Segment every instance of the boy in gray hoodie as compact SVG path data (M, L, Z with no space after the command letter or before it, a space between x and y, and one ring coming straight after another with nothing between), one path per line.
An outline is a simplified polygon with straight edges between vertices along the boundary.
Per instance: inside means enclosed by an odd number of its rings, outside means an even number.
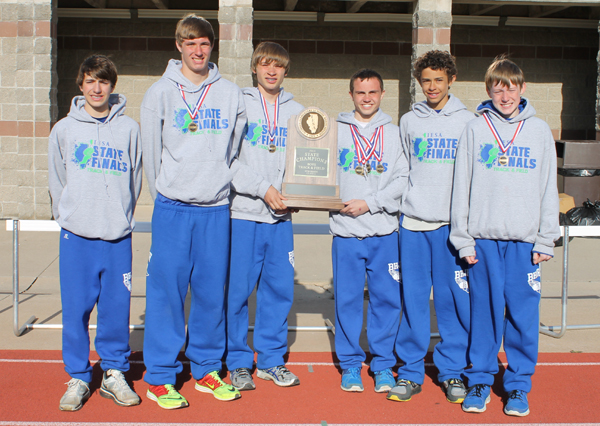
M144 379L150 386L146 395L164 409L174 409L188 406L187 400L174 388L177 373L182 371L182 364L177 358L180 350L185 344L185 352L190 362L196 390L211 394L220 401L239 399L239 392L219 377L225 346L224 292L229 263L230 219L228 196L232 177L231 162L236 155L246 122L245 108L242 93L236 85L222 78L215 64L209 62L214 42L214 33L209 21L192 14L179 21L176 31L176 45L181 54L181 60L171 60L163 76L146 93L140 111L144 168L155 204L152 221L152 243L147 273L146 325L144 343L144 359L147 370ZM184 306L189 283L192 297L187 330Z
M466 394L463 378L464 368L468 365L467 352L470 315L466 266L449 242L450 203L455 156L457 144L467 122L476 117L449 91L456 78L457 72L454 58L446 51L432 50L419 57L413 66L413 74L421 86L427 101L415 103L410 111L400 119L400 133L403 149L410 165L409 180L402 202L403 219L400 230L403 314L396 343L396 353L404 363L398 370L398 381L387 397L395 401L408 401L421 390L425 374L424 358L430 344L430 313L429 302L432 286L434 293L434 303L441 340L435 347L433 357L438 371L438 381L444 387L448 402L461 403Z
M232 384L239 390L251 390L255 388L251 373L254 361L254 351L247 345L248 325L248 298L257 286L257 299L253 345L257 355L257 377L267 380L271 380L278 386L294 386L300 383L299 378L285 367L284 356L287 350L287 318L293 302L294 272L293 233L290 213L284 204L285 199L280 192L285 171L287 128L288 119L304 110L281 86L291 64L287 51L277 43L263 42L254 50L251 65L259 86L243 89L248 119L248 128L237 159L232 166L234 172L231 208L232 225L230 272L227 292L227 364Z
M124 96L113 93L117 80L117 72L113 62L103 55L93 55L84 60L79 69L77 84L84 95L73 98L70 113L54 126L49 138L48 157L48 177L54 218L61 227L60 250L60 277L63 331L62 341L65 370L72 377L58 407L64 411L78 411L90 396L89 384L92 379L92 368L89 361L90 342L88 329L91 312L96 304L98 328L94 346L102 360L100 365L104 372L99 395L111 399L120 406L138 405L141 401L126 382L123 373L129 370L129 325L132 260L131 233L135 224L133 214L142 183L140 128L135 121L124 115L126 100Z
M526 98L521 97L526 87L522 71L516 64L502 56L496 59L487 70L485 80L487 92L491 99L482 103L477 109L482 115L468 124L458 144L452 200L450 240L459 253L470 265L471 320L469 357L472 367L466 371L469 388L462 405L464 412L483 412L490 400L490 390L498 369L497 355L503 338L508 365L503 378L504 388L508 395L504 411L506 415L525 416L530 413L527 394L531 389L531 379L537 363L541 280L539 263L553 257L554 242L560 235L558 219L559 205L556 178L556 158L555 143L548 125L535 116L535 110Z
M391 117L381 111L379 107L384 94L382 77L376 72L365 68L354 74L350 81L350 94L356 110L338 115L338 178L341 198L345 205L341 211L330 213L330 231L333 235L332 253L336 319L335 347L342 371L341 389L345 391L360 392L364 390L361 375L365 354L359 343L362 328L365 275L368 279L369 291L368 322L368 341L372 360L369 368L375 375L375 392L387 392L395 385L392 368L396 363L394 344L400 317L400 295L398 261L398 219L401 196L406 185L408 167L399 139L398 127L391 123Z

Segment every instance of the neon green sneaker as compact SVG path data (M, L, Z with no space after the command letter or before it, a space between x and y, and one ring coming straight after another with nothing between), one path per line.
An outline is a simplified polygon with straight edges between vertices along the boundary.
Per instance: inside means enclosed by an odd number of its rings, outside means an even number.
M195 389L201 392L212 393L215 398L222 401L228 401L237 399L241 397L240 393L237 389L221 380L218 371L214 371L209 373L195 384Z
M166 384L164 385L156 386L150 385L150 386L147 392L147 397L151 400L155 401L161 408L168 409L174 409L183 408L189 406L188 401L170 384Z

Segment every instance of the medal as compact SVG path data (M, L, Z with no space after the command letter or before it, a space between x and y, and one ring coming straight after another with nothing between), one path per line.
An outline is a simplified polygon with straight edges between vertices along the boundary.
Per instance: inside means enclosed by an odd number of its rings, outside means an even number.
M273 143L276 133L277 125L279 117L279 106L280 98L282 90L280 88L280 92L276 99L274 107L274 116L273 125L271 131L271 123L268 111L266 99L262 95L259 89L259 96L261 100L261 104L265 118L267 122L268 137L271 144L269 147L269 152L275 152L275 146ZM273 147L273 150L270 148Z
M276 152L276 146L274 144L270 144L269 147L269 152L272 153Z
M376 169L377 173L382 174L384 171L384 166L380 163L378 163Z
M383 126L377 127L369 140L362 136L355 125L351 124L350 128L355 147L357 161L365 167L358 166L355 170L357 174L365 176L371 172L372 168L371 164L368 162L373 155L381 164L383 150Z
M185 98L185 94L183 90L183 86L177 82L177 85L180 91L181 96L192 121L188 126L188 130L192 133L196 132L199 128L198 124L192 120L195 120L199 110L209 90L212 83L204 87L201 92L197 103L192 112Z
M508 157L506 154L508 150L515 140L522 129L524 124L524 120L519 122L517 128L513 137L507 145L505 145L495 127L490 117L488 112L484 112L483 116L487 123L490 130L494 136L502 153L498 160L499 165L504 166L508 165Z

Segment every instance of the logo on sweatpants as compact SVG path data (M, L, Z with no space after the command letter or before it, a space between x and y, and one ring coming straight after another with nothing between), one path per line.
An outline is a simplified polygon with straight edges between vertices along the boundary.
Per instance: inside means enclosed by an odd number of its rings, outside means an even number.
M292 251L288 253L289 257L289 261L293 268L294 266L295 268L294 252Z
M132 288L131 284L132 272L128 272L128 273L123 274L123 283L130 293Z
M464 291L468 293L469 293L468 276L468 270L458 270L460 271L455 271L455 281L458 286Z
M532 289L538 293L541 293L541 272L539 267L532 273L528 273L528 283Z
M389 263L388 266L388 271L389 273L395 281L399 282L400 278L399 265L398 261L394 263Z

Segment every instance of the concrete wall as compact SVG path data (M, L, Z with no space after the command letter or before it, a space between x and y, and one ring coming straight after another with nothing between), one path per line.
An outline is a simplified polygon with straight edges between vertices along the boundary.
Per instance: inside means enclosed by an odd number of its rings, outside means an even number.
M56 46L52 38L56 28L52 20L52 10L55 6L53 0L3 0L0 4L0 44L1 48L0 71L0 204L0 217L19 218L49 217L50 201L47 186L47 139L52 121L56 119L56 75L55 70Z

